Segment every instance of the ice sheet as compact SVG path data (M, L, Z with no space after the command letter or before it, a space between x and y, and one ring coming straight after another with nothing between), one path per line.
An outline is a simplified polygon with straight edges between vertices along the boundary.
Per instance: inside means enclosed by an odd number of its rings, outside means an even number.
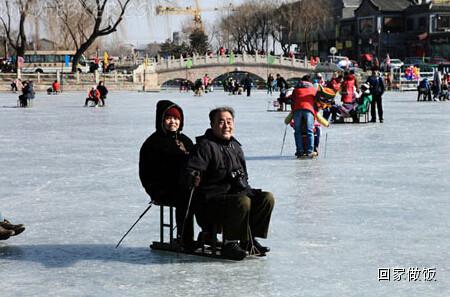
M283 119L286 113L266 111L269 101L274 100L263 92L254 92L252 97L230 96L219 90L201 97L175 92L153 93L111 92L105 108L83 108L85 93L66 93L55 96L38 94L32 109L15 108L16 94L0 93L0 212L14 222L26 224L27 230L21 235L0 243L1 296L309 296L449 296L450 290L450 217L449 196L450 106L448 102L416 102L416 92L388 93L384 96L385 123L335 125L323 131L321 154L317 160L295 160L293 130L288 128L283 157L280 152L284 128ZM117 250L113 247L147 205L148 199L140 184L138 176L138 152L143 141L154 130L155 106L158 99L171 99L185 109L185 133L192 138L203 133L208 126L208 113L211 108L225 104L236 108L236 135L245 152L252 186L274 192L276 200L269 237L262 242L273 249L267 257L236 262L154 251L147 248L152 240L158 240L159 215L155 208L151 210ZM404 268L407 274L409 267L436 268L435 281L392 281L378 281L378 268Z

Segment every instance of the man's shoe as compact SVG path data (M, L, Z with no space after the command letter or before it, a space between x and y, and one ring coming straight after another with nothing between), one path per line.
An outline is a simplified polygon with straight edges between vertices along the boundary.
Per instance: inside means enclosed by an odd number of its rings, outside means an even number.
M375 123L377 121L375 119L371 119L370 121L371 123Z
M382 119L380 119L379 122L382 123L385 121Z
M223 246L222 251L222 256L227 259L239 261L244 259L247 255L247 252L241 248L238 242L234 242L229 242Z
M9 238L11 236L15 235L15 232L12 230L8 230L0 226L0 240L5 240Z
M21 233L25 230L25 228L23 224L19 224L15 225L10 223L9 221L5 219L4 221L0 222L0 227L1 227L7 230L11 230L15 233L11 235L17 235Z
M264 255L271 250L269 249L271 248L264 246L263 246L254 238L253 237L252 242L245 242L241 242L240 246L251 254L254 252L257 254L265 256ZM252 245L251 243L252 243L254 244Z

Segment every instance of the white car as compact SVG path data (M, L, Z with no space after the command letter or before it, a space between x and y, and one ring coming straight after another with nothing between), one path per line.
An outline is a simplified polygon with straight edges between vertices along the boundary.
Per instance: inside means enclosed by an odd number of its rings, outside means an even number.
M399 59L393 58L391 58L390 61L391 61L390 66L391 64L391 68L399 68L405 64ZM383 71L385 71L386 61L387 60L383 60L380 66L380 69Z

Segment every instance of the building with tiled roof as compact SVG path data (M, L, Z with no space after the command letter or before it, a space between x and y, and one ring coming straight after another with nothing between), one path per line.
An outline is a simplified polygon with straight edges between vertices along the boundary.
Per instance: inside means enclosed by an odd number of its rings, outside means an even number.
M450 0L328 0L333 20L332 24L319 32L314 32L313 39L305 42L300 34L296 42L303 53L305 45L309 47L308 52L326 59L331 47L336 47L339 55L345 55L357 60L363 53L369 53L383 58L388 52L393 57L403 58L407 56L428 55L442 56L448 58L450 53L450 24Z
M450 0L444 0L430 1L422 0L362 0L358 8L354 10L354 17L342 19L339 25L339 34L335 42L340 54L350 56L356 59L362 54L370 53L383 58L388 52L391 57L424 56L442 56L449 59L450 51Z

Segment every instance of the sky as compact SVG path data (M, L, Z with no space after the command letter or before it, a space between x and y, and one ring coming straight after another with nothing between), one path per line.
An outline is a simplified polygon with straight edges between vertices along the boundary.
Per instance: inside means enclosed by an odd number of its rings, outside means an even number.
M127 42L132 44L136 47L142 47L146 44L152 42L162 42L172 37L172 32L181 30L182 24L192 20L194 16L188 15L181 15L155 16L155 8L157 4L168 6L174 6L183 7L190 6L195 7L195 0L179 0L165 1L161 0L159 1L152 1L156 4L145 4L138 6L131 7L124 20L124 23L118 34L122 40L126 39ZM225 0L221 1L211 0L199 0L201 8L203 11L201 15L203 21L207 27L222 16L226 12L225 8L231 3L236 6L246 1L244 0ZM223 8L218 11L210 11L215 8Z

